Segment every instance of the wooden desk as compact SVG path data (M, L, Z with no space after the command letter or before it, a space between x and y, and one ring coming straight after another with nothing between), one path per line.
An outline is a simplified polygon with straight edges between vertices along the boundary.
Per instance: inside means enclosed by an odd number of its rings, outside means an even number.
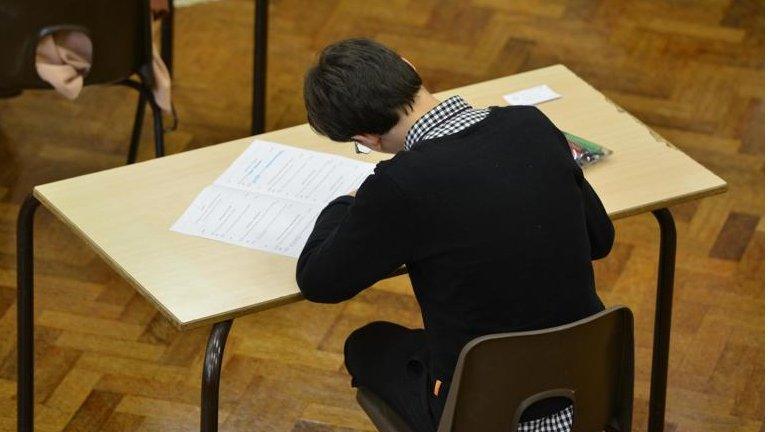
M204 187L212 182L252 141L251 137L214 146L35 187L19 213L19 430L32 430L32 365L33 339L32 312L33 268L32 231L34 211L40 202L77 233L181 330L216 322L207 347L202 384L202 430L216 430L220 362L229 328L234 317L301 299L295 280L295 259L172 232L168 229ZM565 97L539 106L560 128L612 148L614 155L584 171L613 219L650 211L655 213L662 230L651 390L650 430L662 431L663 423L675 253L675 226L668 206L724 191L727 183L680 151L610 101L562 65L557 65L440 93L440 99L459 93L475 106L504 105L502 94L545 83ZM390 156L381 154L356 155L351 144L334 143L315 135L307 125L303 125L259 135L263 139L374 162Z

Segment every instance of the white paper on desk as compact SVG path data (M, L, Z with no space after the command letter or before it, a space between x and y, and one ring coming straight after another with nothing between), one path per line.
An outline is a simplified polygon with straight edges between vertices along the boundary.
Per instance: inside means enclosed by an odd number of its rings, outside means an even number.
M374 165L324 153L310 151L256 139L212 185L204 189L171 228L173 231L294 257L298 257L314 225L316 218L328 202L357 188L373 171Z
M546 85L537 86L504 95L504 99L511 105L534 105L563 97Z

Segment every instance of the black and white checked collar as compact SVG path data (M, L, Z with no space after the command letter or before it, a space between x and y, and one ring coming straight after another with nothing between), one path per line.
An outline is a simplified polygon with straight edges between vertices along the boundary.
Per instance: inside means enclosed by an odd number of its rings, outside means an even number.
M453 96L439 104L422 116L409 130L406 136L404 149L409 150L413 148L415 144L426 139L436 138L458 132L482 120L488 115L489 111L487 108L481 109L475 109L460 96Z
M517 432L570 432L573 422L573 405L570 405L562 410L546 417L533 420L518 424Z

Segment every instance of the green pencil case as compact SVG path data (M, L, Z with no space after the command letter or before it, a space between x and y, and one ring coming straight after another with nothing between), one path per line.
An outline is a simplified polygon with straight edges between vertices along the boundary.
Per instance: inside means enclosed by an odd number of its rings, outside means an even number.
M563 132L568 142L574 159L578 165L584 167L595 163L613 153L612 151L604 147L580 137L567 132Z

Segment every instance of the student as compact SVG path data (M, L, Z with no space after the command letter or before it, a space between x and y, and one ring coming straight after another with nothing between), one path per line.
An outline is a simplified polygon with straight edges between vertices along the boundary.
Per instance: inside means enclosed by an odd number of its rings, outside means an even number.
M574 161L564 136L536 107L522 106L475 108L456 95L441 102L425 90L418 72L395 52L371 40L351 39L328 46L305 77L304 94L309 123L317 132L339 142L354 141L380 152L395 153L393 159L381 162L357 191L333 200L321 213L297 264L297 283L307 300L331 304L349 299L406 264L423 319L425 329L409 329L390 322L374 322L354 331L345 342L344 355L353 386L366 387L391 405L416 431L436 431L460 350L469 340L485 334L542 329L570 323L601 311L604 307L596 293L591 261L608 255L615 233L602 204ZM525 412L519 431L569 431L573 412L567 398L543 400Z

